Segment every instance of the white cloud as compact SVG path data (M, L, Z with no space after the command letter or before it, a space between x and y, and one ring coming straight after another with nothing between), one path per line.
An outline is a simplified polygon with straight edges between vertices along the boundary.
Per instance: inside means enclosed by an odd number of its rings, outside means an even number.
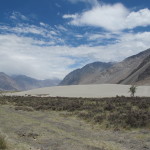
M62 46L46 46L42 47L38 45L33 44L41 42L33 38L25 37L21 37L14 34L6 34L0 35L0 56L1 60L0 67L0 71L10 74L24 74L33 77L41 79L57 77L62 78L74 68L70 68L69 66L75 65L79 63L81 67L86 64L91 62L98 61L102 61L106 62L113 61L119 61L129 56L137 53L150 47L149 38L150 40L150 32L146 32L142 33L133 34L135 33L122 34L118 39L118 42L114 44L109 44L105 46L99 46L91 47L87 45L80 46L76 47ZM83 61L81 64L81 60Z
M71 19L69 18L76 19L77 17L77 15L76 14L72 15L68 14L67 16L67 14L62 17L65 19L69 19L67 18Z
M98 0L67 0L70 1L72 3L76 3L80 2L89 3L93 5L97 5L98 4Z
M21 20L28 21L29 19L25 16L23 15L19 12L13 12L11 16L10 17L11 19L16 20Z
M60 57L62 52L60 48L54 47L48 46L50 47L43 47L35 45L32 43L38 42L31 38L19 37L15 35L0 35L0 50L1 48L0 54L1 60L0 67L0 71L10 74L25 74L33 77L40 78L48 78L59 77L61 78L67 72L64 67L71 64L75 62L74 61L70 59L64 58L66 57Z
M61 25L56 25L58 26L54 26L56 27L58 31L66 31L64 32L68 31L68 29Z
M36 27L37 26L17 26L19 27L15 27L10 30L20 33L29 33L43 35L44 36L45 35L44 30L44 29Z
M42 22L40 22L40 25L44 27L48 27L48 25Z
M140 26L144 27L150 25L150 10L146 8L144 9L142 9L136 12L133 12L128 9L123 5L120 3L112 5L104 4L100 5L100 4L93 7L91 10L85 11L83 13L79 14L67 14L62 17L65 19L71 18L70 24L80 26L84 26L86 25L91 26L100 27L106 30L111 31L120 31L126 29L132 29L136 27Z
M116 34L114 34L108 33L104 32L106 33L101 33L97 34L99 33L93 34L88 34L87 36L89 41L90 39L91 41L94 40L103 39L101 40L106 39L104 40L109 39L115 38L120 35Z
M136 12L131 12L127 17L125 21L125 22L127 26L127 28L131 28L130 29L134 28L138 26L146 26L150 25L150 10L146 8L141 10L140 10Z
M75 37L78 38L83 38L84 36L80 34L76 34Z
M62 39L58 37L58 34L56 30L52 28L48 25L43 23L40 23L41 26L38 26L26 24L17 24L15 27L5 26L6 25L0 26L0 30L1 30L6 33L12 33L16 34L20 36L27 36L28 34L34 36L38 36L43 39L43 38L48 39L46 40L50 42L46 44L55 45L57 43L62 42ZM42 42L37 43L42 45Z
M72 30L66 26L58 25L53 28L50 26L40 21L39 26L26 24L18 24L14 27L4 25L0 25L0 31L2 31L0 35L0 56L1 60L0 65L0 72L4 72L8 74L24 74L36 78L42 79L51 78L55 77L62 78L68 73L77 67L81 67L86 64L96 61L101 61L105 62L114 61L119 61L127 57L137 53L150 47L150 41L149 43L150 36L150 32L129 33L117 32L102 32L96 33L95 30L93 34L92 30L90 33L86 32L81 33L76 30ZM79 43L77 47L73 47L63 44L71 41L76 42L74 39L87 41L87 44L83 45L79 45ZM107 40L112 38L116 39L112 42L114 43L110 42L102 46L94 46L94 41ZM128 20L132 20L133 16L139 16L131 13ZM122 28L123 27L117 26L110 29L115 30ZM113 7L119 8L125 6L118 4ZM145 15L145 10L144 12L140 12L140 16ZM112 14L118 13L112 9ZM107 5L106 9L112 6L111 5ZM131 23L128 23L128 28L130 27ZM125 12L129 12L128 11L125 7ZM36 38L37 36L43 38ZM106 27L109 29L109 25ZM58 46L62 44L64 46ZM121 14L118 15L122 16ZM134 22L137 23L137 21Z

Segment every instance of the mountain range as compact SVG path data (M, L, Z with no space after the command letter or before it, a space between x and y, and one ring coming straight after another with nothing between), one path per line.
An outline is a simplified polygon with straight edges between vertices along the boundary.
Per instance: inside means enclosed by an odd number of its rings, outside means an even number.
M61 81L59 79L55 79L39 80L23 75L16 75L10 76L2 72L0 72L0 91L21 91L33 89L38 88L53 86L60 85L68 85L89 84L125 84L146 85L150 85L150 49L148 49L135 55L129 57L120 62L114 63L96 62L88 64L83 67L79 69L77 69L71 72Z
M68 74L60 83L60 85L67 85L86 84L126 84L145 85L150 85L150 49L148 49L135 55L129 57L120 62L116 63L111 63L95 62L87 65L80 69L75 70Z
M17 75L9 76L6 74L2 72L0 72L0 90L3 91L19 91L28 90L32 89L45 87L54 86L58 85L60 81L59 79L51 79L43 80L39 80L23 75Z

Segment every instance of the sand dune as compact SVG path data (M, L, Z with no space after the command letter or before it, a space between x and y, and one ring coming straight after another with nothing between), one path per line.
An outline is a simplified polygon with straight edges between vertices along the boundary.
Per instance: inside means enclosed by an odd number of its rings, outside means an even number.
M108 84L100 84L96 85L80 85L62 86L58 86L52 87L42 88L26 91L8 94L9 95L25 96L29 95L36 96L50 96L54 97L58 96L63 97L85 97L89 98L104 97L116 97L116 95L121 96L130 96L129 90L130 86L131 85L126 85ZM135 96L141 96L150 97L150 86L138 86L137 89Z

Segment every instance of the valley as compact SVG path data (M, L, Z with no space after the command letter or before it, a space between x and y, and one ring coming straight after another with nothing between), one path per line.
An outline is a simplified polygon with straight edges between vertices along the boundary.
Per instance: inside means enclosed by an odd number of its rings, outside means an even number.
M0 135L4 137L6 141L8 150L69 150L139 150L150 150L150 132L149 127L150 123L149 112L150 104L149 98L123 98L123 97L104 99L99 99L73 98L75 99L67 98L60 98L56 97L54 98L20 97L0 97ZM111 121L112 114L117 115L113 117L120 119L115 121L112 117ZM132 119L131 122L127 121L126 123L122 120L126 119ZM140 119L139 121L137 116L139 112ZM119 111L124 111L124 113L119 113ZM143 116L146 119L142 120ZM127 114L131 111L131 114ZM107 120L108 117L111 120ZM120 117L124 114L124 116Z

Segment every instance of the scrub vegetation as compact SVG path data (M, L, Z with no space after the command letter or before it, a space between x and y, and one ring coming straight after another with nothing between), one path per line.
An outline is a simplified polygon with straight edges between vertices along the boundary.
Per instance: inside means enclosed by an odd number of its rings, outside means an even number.
M99 99L83 98L73 98L51 97L34 97L30 96L22 97L17 97L0 96L0 134L8 138L0 138L0 150L65 150L110 150L150 150L150 98L142 97L144 98L136 97L129 97L103 98Z
M73 98L51 97L2 97L1 96L0 101L1 104L10 103L14 104L16 106L16 110L32 111L35 110L39 111L40 110L64 111L70 112L70 115L74 115L78 117L91 123L97 124L105 128L122 128L126 129L135 128L150 128L150 98L140 97L127 97L105 98L98 99L80 98Z
M5 140L3 136L0 136L0 150L4 150L7 149L7 145Z

